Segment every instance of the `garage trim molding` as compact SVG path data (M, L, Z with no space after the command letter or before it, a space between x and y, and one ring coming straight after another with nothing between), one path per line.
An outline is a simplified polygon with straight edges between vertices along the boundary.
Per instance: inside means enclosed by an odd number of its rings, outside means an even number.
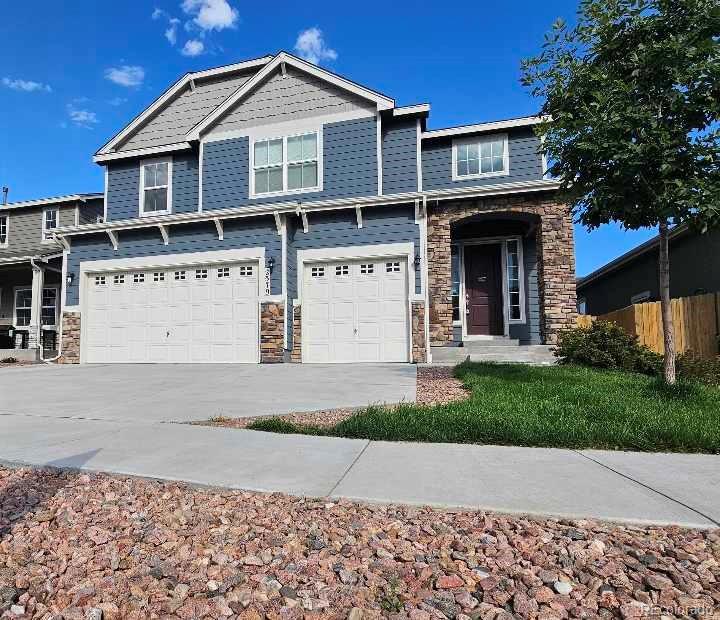
M161 255L155 255L117 259L86 261L80 263L79 295L81 315L85 315L87 299L87 290L88 275L101 272L105 273L141 269L161 269L185 266L221 264L231 262L257 262L259 268L258 287L258 302L259 306L264 302L274 302L281 301L281 295L265 295L264 279L263 275L265 271L265 247L260 247L227 250ZM84 362L86 358L85 348L87 341L86 331L88 327L87 321L82 320L81 325L80 363ZM258 343L260 338L260 321L258 321ZM70 311L72 307L66 307L64 311Z

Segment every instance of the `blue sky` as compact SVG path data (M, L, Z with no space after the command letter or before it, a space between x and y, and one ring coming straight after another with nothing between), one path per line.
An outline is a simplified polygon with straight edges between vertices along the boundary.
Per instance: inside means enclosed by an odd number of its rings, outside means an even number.
M469 2L387 2L378 10L338 1L270 5L229 0L163 0L42 2L6 3L0 27L3 48L0 72L0 184L10 186L10 201L87 191L102 191L103 171L90 160L94 152L183 73L264 55L282 49L316 55L320 64L395 98L399 105L427 101L433 104L429 124L433 128L537 113L538 105L519 83L519 61L536 53L550 24L560 15L572 22L577 0L555 0L549 4L525 0L513 3ZM610 225L590 234L576 226L578 274L583 275L655 234L651 231L624 232Z

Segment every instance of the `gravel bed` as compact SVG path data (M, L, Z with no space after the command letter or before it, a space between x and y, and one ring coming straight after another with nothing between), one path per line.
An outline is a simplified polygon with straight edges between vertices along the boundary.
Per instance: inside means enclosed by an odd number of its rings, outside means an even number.
M467 511L452 511L288 497L283 495L192 488L185 485L103 475L41 470L0 468L0 615L4 618L41 618L47 620L178 618L302 619L333 618L356 620L387 618L415 620L450 619L510 620L514 618L710 617L720 603L720 533L667 527L627 527L592 521L539 520Z
M453 377L452 373L453 369L449 367L422 367L417 369L416 403L422 405L435 405L448 403L466 399L470 395L459 380ZM268 418L280 419L297 424L324 427L331 427L365 408L341 408L337 409L310 412L294 413L277 416L257 416L241 418L220 417L205 421L196 422L192 424L237 428L245 428L252 422Z

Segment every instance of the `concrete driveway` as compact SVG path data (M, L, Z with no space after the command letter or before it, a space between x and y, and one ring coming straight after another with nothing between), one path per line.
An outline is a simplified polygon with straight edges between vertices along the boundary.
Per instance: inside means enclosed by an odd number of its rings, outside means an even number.
M416 389L416 368L411 365L295 365L104 365L29 366L0 369L0 415L20 415L126 421L161 422L201 420L217 416L239 417L360 406L376 403L414 402Z

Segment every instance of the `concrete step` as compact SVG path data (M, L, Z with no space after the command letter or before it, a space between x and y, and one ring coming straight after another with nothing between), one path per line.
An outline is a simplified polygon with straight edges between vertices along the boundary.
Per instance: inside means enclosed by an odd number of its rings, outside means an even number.
M504 337L494 337L492 338L477 340L464 340L461 347L469 351L492 347L515 347L519 346L519 339L512 339Z
M431 347L432 359L433 364L457 364L467 360L479 362L485 361L490 362L523 363L535 365L551 365L556 363L556 359L552 352L552 347L544 345L521 345L516 347L500 347L496 346L480 347L475 347L471 350L461 347Z

